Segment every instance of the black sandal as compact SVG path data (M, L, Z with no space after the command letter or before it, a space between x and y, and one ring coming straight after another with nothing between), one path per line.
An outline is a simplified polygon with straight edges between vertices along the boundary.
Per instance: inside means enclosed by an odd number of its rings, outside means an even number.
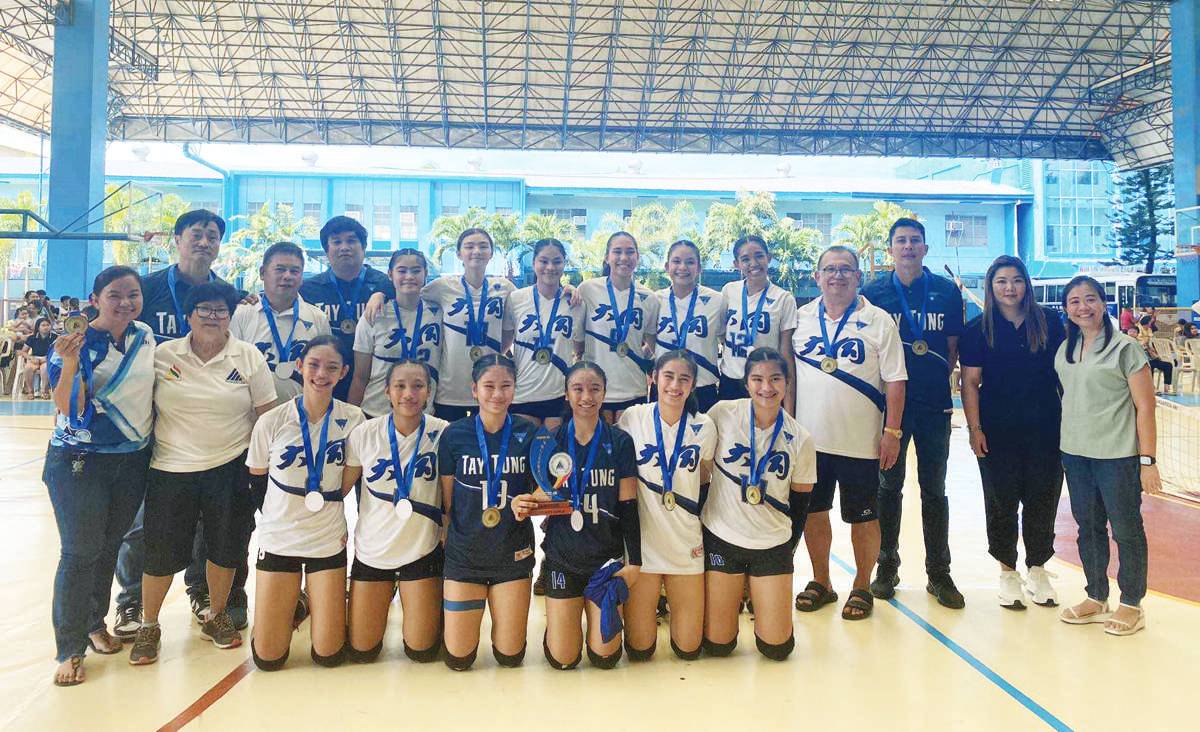
M802 612L814 612L829 604L838 601L838 595L829 588L816 581L810 581L802 592L795 597L795 608Z
M874 598L869 591L862 589L854 589L849 593L847 601L842 610L842 619L850 621L856 621L866 619L872 615ZM851 610L859 610L862 614L854 614L847 612Z
M54 686L65 687L74 686L83 683L84 679L78 678L79 673L84 657L81 655L70 656L71 672L70 680L64 681L60 680L56 675L53 680Z
M123 649L123 645L122 641L114 636L105 629L101 629L95 633L102 633L107 637L111 644L117 646L111 650L105 650L93 640L91 632L88 636L88 644L89 648L98 654L105 655L112 655L120 653Z

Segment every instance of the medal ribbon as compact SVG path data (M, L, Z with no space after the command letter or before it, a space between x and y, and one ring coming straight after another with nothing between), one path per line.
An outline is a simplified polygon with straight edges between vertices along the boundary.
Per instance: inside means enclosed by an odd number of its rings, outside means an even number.
M610 277L606 279L607 292L613 312L614 326L613 341L612 345L615 349L620 343L625 343L632 323L636 283L630 282L627 306L624 312L618 313L615 290Z
M819 303L819 321L824 349L825 355L837 359L836 348L839 343L839 338L844 328L855 308L853 303L847 308L837 325L832 342L829 338L826 321L826 312L823 297Z
M583 496L586 492L586 482L590 476L598 453L598 447L601 440L602 422L597 424L589 446L587 461L583 467L582 473L577 472L579 465L576 459L576 446L574 419L568 421L568 450L572 463L572 469L569 480L572 508L577 511L581 510Z
M406 338L406 333L397 300L392 300L393 308L400 337L399 341L401 348L401 358L416 358L417 348L422 326L423 312L423 300L418 300L412 338Z
M328 445L329 426L333 411L333 400L331 400L322 421L320 436L315 457L312 448L312 440L309 430L307 413L304 408L303 395L297 398L297 408L306 464L307 472L305 487L307 493L320 492L324 460ZM317 465L316 461L319 457L321 464Z
M176 290L178 265L172 265L168 270L167 277L169 290L172 298L176 319L177 331L179 336L186 336L190 331L190 326L184 316ZM216 280L216 275L210 269L208 281L211 282Z
M339 278L330 269L330 275L339 300L339 320L357 320L358 316L357 308L361 289L365 280L366 266L364 265L353 282L353 288L350 300L348 302L343 292Z
M686 410L681 414L672 455L669 462L666 457L663 436L661 416L657 402L654 409L654 420L658 455L663 478L663 494L673 492L672 484L683 442L683 437L687 419Z
M95 409L92 399L94 392L94 368L87 347L85 334L85 342L80 352L79 363L79 374L72 384L68 417L69 426L74 430L84 429L89 426L95 414ZM81 412L76 416L75 412L76 406L79 400L81 387L83 388L84 404Z
M277 326L272 308L264 292L262 298L262 309L266 318L273 341L278 355L278 364L291 361L290 355L299 318L299 296L295 300L292 307L292 314L293 322L286 343L281 340L280 334Z
M759 298L754 314L749 314L748 289L748 283L743 279L742 302L742 326L744 345L748 347L755 343L757 323L763 310L769 285L765 286Z
M694 288L691 295L686 317L681 328L678 319L676 302L673 289L669 294L669 303L671 315L671 319L677 338L677 347L680 349L686 349L687 334L688 328L693 319L696 305L698 298L698 288Z
M759 485L762 481L762 476L769 458L784 424L782 409L777 416L773 430L766 450L761 459L757 458L756 443L756 429L753 403L749 409L750 418L749 439L750 474L747 485Z
M464 275L460 278L464 291L468 319L466 333L468 346L481 346L485 345L487 325L486 320L486 307L488 287L488 281L485 275L482 281L478 315L475 313L469 287Z
M923 292L921 302L921 314L919 324L914 318L904 288L894 271L891 280L901 305L901 314L909 326L914 340L923 340L924 329L927 319L931 275L923 268L922 277Z
M540 297L536 283L533 288L533 295L534 313L540 335L535 343L536 349L551 349L552 343L553 329L561 300L562 288L560 287L556 293L547 326L543 327L540 316Z
M499 501L499 490L508 452L512 426L512 420L511 415L506 415L501 434L499 450L497 454L497 465L494 471L487 446L486 434L481 417L477 414L474 421L476 435L484 470L486 497L486 505L489 509L498 507Z
M392 500L393 505L398 504L400 500L408 498L411 492L412 484L415 478L415 469L420 453L420 445L425 429L425 416L422 415L420 423L413 446L413 450L407 466L402 468L400 462L397 433L394 419L394 415L389 416L387 425L394 479L395 483L395 489Z

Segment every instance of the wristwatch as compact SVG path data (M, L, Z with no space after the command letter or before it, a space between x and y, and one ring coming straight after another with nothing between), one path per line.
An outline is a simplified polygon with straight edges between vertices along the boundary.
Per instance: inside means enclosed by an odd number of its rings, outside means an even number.
M1154 456L1146 455L1139 455L1139 461L1140 465L1145 466L1152 466L1156 465L1156 459Z
M898 428L892 428L884 427L883 432L892 436L898 439L901 439L903 434L902 430Z

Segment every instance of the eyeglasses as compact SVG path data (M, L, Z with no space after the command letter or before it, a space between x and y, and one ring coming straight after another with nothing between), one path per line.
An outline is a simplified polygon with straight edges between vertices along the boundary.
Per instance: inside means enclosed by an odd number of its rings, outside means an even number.
M222 319L229 317L230 311L224 307L215 308L204 305L196 305L194 311L198 316L203 318Z
M824 267L819 271L827 277L850 277L858 271L858 268L848 267Z

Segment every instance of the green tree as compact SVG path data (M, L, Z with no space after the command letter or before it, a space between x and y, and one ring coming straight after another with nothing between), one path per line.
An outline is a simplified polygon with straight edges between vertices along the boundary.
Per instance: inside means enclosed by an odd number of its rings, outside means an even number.
M170 261L173 250L170 233L177 218L192 206L176 194L161 194L136 186L126 186L122 188L116 184L106 184L106 195L112 195L105 202L104 230L129 233L135 238L131 241L113 241L111 246L114 264L134 266L144 263Z
M856 215L846 215L833 230L833 242L852 247L857 251L863 266L870 274L877 270L891 268L893 264L887 250L887 233L894 221L900 217L917 218L913 212L892 202L876 201L868 213Z
M711 206L705 218L703 234L699 243L705 267L715 266L722 252L729 251L736 240L747 235L756 235L763 238L771 252L776 283L794 292L800 288L801 280L812 269L822 244L820 232L814 229L798 227L792 219L778 216L773 193L768 192L741 192L733 204L716 203Z
M535 213L527 215L521 223L517 235L518 243L513 248L515 258L519 262L527 252L531 252L533 245L538 241L544 239L556 239L564 243L568 251L569 258L574 256L580 240L578 229L572 222L550 215Z
M481 228L488 232L492 239L496 250L504 259L506 267L506 274L511 278L514 274L511 253L524 243L520 235L520 223L517 214L490 213L483 209L473 207L461 214L440 216L432 224L430 237L433 248L433 264L440 268L444 255L455 248L458 237L464 230L471 228Z
M1175 254L1170 247L1160 247L1160 237L1174 234L1173 207L1173 173L1170 164L1118 175L1118 185L1113 201L1113 210L1109 217L1116 234L1116 243L1107 246L1117 250L1116 258L1112 263L1141 266L1144 273L1153 273L1158 261L1172 258Z
M637 239L640 256L640 268L653 277L653 273L662 270L669 246L680 239L697 240L700 236L700 220L693 205L687 201L678 201L669 208L658 202L633 208L629 217L624 218L611 214L604 215L600 225L586 243L582 244L577 258L582 271L586 272L585 276L601 271L608 238L617 231L627 231ZM648 286L656 280L647 280Z
M13 198L0 199L0 208L36 211L33 192L28 190L22 190ZM11 263L17 240L8 238L0 238L0 276L6 276ZM22 224L22 217L17 214L5 214L0 216L0 232L7 231L20 231ZM37 223L30 221L31 226L36 227Z
M266 201L257 212L230 217L230 224L240 224L229 237L229 242L222 247L217 268L225 279L232 281L239 281L244 289L251 290L256 288L260 280L258 271L264 251L275 242L288 241L299 244L302 239L314 237L318 231L317 222L310 217L296 218L292 206L284 204L273 205Z

